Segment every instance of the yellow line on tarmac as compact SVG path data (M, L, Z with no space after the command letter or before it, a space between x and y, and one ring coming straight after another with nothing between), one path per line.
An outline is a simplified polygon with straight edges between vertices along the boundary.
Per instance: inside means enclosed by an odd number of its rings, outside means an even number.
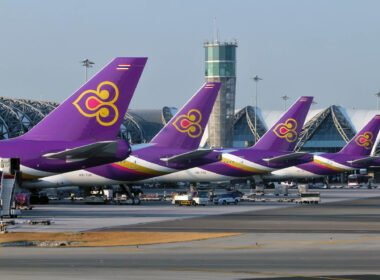
M265 272L251 271L229 270L225 270L203 269L188 269L175 268L171 269L165 269L169 271L186 272L198 272L215 273L219 273L240 274L250 274L267 276L286 277L295 277L306 278L317 279L338 280L353 280L355 279L345 278L332 277L324 276L318 276L296 275L291 274L275 273Z
M252 246L242 246L214 245L204 245L200 247L215 248L238 249L263 249L278 248L299 247L308 246L331 245L351 243L363 242L367 241L378 240L380 239L380 237L370 237L368 238L362 238L350 240L344 240L338 241L331 240L325 241L275 241L272 243L287 243L290 245L265 245L271 242L265 241L267 242L258 242L256 245ZM262 244L264 245L259 245Z

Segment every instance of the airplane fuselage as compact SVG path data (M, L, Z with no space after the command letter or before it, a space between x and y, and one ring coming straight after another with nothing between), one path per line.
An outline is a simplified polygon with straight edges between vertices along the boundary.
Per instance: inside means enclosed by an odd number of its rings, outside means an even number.
M149 180L145 180L142 182L176 182L180 181L199 182L224 181L245 178L255 175L267 174L275 170L296 164L307 162L311 160L309 153L299 158L275 163L270 163L264 159L291 154L288 152L282 152L253 149L240 149L227 153L223 153L222 161L197 167L163 176L153 178Z
M115 157L110 158L96 158L73 161L62 159L52 159L44 157L44 155L78 147L95 143L95 141L55 141L33 140L29 140L14 138L12 139L0 141L0 158L20 158L20 171L22 172L23 178L34 178L48 176L63 172L66 172L78 169L85 168L89 166L94 166L115 160ZM129 145L123 141L119 141L117 157L119 159L124 158L129 155L130 151Z
M173 163L163 161L162 159L188 152L190 151L186 149L176 149L147 144L149 145L141 145L133 146L131 155L123 160L118 162L66 173L47 177L37 181L25 181L22 187L37 187L46 188L60 186L76 185L81 186L108 185L119 184L133 182L157 176L161 176L181 170L217 161L220 153L214 152L200 158L191 160Z
M356 169L365 168L376 163L375 161L368 162L365 164L353 164L349 162L352 161L367 157L365 156L351 155L338 153L334 154L330 154L326 153L326 154L315 155L313 161L311 162L274 171L268 176L265 178L289 178L287 179L296 178L317 178L336 174L351 171Z

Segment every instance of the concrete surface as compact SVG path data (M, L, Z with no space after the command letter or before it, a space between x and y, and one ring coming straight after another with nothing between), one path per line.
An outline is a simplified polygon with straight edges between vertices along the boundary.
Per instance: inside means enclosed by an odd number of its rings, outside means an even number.
M111 206L57 205L39 206L35 210L28 212L29 218L44 218L54 215L56 223L50 227L18 225L14 230L47 230L86 230L96 228L106 230L153 230L168 231L175 230L188 231L196 229L202 231L246 231L243 235L199 241L144 246L83 248L44 248L6 247L0 248L0 279L155 279L287 279L380 279L380 197L379 190L327 190L322 192L323 204L298 206L290 204L244 204L236 206L178 207L162 204L150 204L139 206Z

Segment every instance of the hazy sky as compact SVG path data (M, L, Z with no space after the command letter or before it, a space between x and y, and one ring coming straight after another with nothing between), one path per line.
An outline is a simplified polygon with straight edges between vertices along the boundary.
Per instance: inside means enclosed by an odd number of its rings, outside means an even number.
M230 0L172 1L159 0L145 1L94 1L69 0L59 1L32 1L0 0L0 96L62 101L75 91L84 81L84 70L78 61L88 58L96 63L89 73L94 74L115 56L147 56L149 59L131 104L131 108L159 108L165 105L180 107L204 82L204 52L203 43L213 38L213 18L216 17L222 40L237 39L239 46L237 50L237 85L236 108L253 104L254 86L251 76L260 75L264 80L259 83L259 106L268 109L278 109L283 107L283 102L279 97L285 94L291 96L293 102L299 95L313 95L318 103L315 107L324 107L334 104L349 108L376 109L375 93L380 91L380 1L367 1L297 0L289 1L281 0L243 1Z

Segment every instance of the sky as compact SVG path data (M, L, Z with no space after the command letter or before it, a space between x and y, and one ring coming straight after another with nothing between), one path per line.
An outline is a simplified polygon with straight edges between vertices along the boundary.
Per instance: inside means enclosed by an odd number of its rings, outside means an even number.
M253 104L255 88L252 78L257 75L264 79L258 84L258 106L264 109L283 109L284 103L280 96L289 95L292 102L302 95L314 96L317 103L313 108L324 108L331 105L340 105L350 109L376 109L376 98L374 94L380 91L380 1L332 0L263 0L259 1L203 0L182 1L156 0L117 1L79 0L51 1L33 0L0 0L0 96L61 102L68 97L84 83L85 75L80 61L87 58L96 63L88 72L92 76L116 56L148 56L148 61L129 108L160 108L164 106L181 107L204 82L204 42L213 40L215 16L221 42L237 39L237 72L236 109Z

